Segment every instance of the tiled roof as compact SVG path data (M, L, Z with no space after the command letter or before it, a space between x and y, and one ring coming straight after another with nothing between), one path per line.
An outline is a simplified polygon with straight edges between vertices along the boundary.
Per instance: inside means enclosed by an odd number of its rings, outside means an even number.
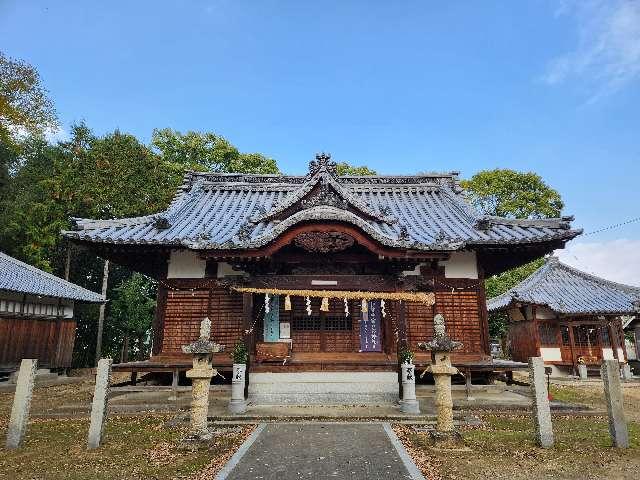
M0 252L0 290L50 297L68 299L85 302L98 303L104 302L104 297L100 294L91 291L29 265Z
M385 246L426 250L455 250L478 245L505 244L522 244L571 239L582 231L570 229L570 218L539 220L516 220L484 216L472 209L465 201L455 173L411 176L337 176L329 163L312 162L312 169L307 176L188 173L174 200L166 211L150 216L109 220L75 219L76 231L63 232L66 237L84 241L120 244L142 244L180 246L196 249L242 249L263 247L296 223L312 221L339 221L355 225Z
M585 273L560 262L556 257L548 257L544 265L523 281L513 288L501 295L489 300L487 304L489 311L497 311L507 308L513 303L544 305L558 313L567 314L633 314L639 311L640 303L640 288L616 283Z

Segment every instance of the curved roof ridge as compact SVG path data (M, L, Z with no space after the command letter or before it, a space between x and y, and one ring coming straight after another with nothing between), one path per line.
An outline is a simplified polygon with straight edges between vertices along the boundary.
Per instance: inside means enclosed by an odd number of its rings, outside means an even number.
M111 219L94 219L71 217L72 225L74 229L70 231L62 231L63 234L81 230L98 229L114 227L131 226L144 225L156 220L164 215L168 211L164 211L159 213L142 216Z
M520 298L522 294L530 290L536 286L537 282L544 278L549 274L548 263L546 262L542 266L516 285L505 292L488 300L487 304L499 304L506 306L515 298Z
M503 293L489 300L487 304L489 311L496 311L506 308L514 301L518 301L546 306L559 313L628 313L632 314L636 312L640 298L640 288L608 280L585 272L561 262L556 256L548 256L541 267L515 286Z
M598 284L602 284L640 295L640 287L630 285L612 281L583 271L569 265L560 261L558 257L554 256L550 256L548 259L549 264L554 265L555 268L559 268L568 271L573 274L594 282Z
M337 181L331 174L324 170L321 170L316 173L303 185L298 189L291 192L283 198L280 204L273 207L270 211L251 219L252 223L257 223L270 220L290 208L306 196L319 184L322 189L325 185L330 187L348 203L368 216L383 222L390 223L390 219L373 210L367 205L341 185Z

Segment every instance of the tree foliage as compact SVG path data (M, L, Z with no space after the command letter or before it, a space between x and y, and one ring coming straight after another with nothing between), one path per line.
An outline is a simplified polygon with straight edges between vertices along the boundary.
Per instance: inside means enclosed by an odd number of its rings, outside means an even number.
M70 141L50 145L40 137L29 137L23 144L19 168L9 184L0 208L0 239L4 247L16 256L40 268L51 271L61 242L60 231L71 227L70 217L86 217L104 219L148 214L162 209L169 203L182 175L169 167L153 152L134 137L117 131L100 138L94 136L86 126L81 124L72 127Z
M563 202L559 193L547 185L539 175L531 172L519 172L507 169L496 169L478 172L469 180L461 181L471 203L484 214L512 218L523 218L536 219L554 217L559 217L563 206ZM487 279L485 283L487 298L492 298L505 292L519 283L530 275L543 264L543 259L537 259L531 262ZM489 332L492 337L501 337L505 335L507 330L505 314L493 313L489 317Z
M519 172L508 169L481 170L469 180L465 180L460 183L468 194L470 202L484 214L510 218L526 218L533 219L558 217L564 205L559 193L547 185L538 174L531 172Z
M10 58L0 51L0 136L11 136L21 129L31 133L43 133L46 129L57 127L57 120L53 102L49 99L47 90L42 86L39 74L36 69L24 61Z
M0 139L0 155L4 152L15 166L12 173L7 175L7 187L0 195L0 243L2 250L35 266L62 275L67 249L59 231L71 228L71 217L106 219L144 215L161 211L167 207L182 179L185 169L246 172L278 173L276 162L259 154L242 154L226 140L211 134L193 134L186 138L177 132L164 131L164 139L171 142L162 148L146 146L132 135L117 131L98 137L84 124L72 126L70 140L50 145L41 135L32 135L22 139L17 152L13 143ZM117 265L112 265L109 280L107 315L103 340L103 354L117 358L122 351L134 353L138 358L149 350L149 301L154 303L149 280ZM79 305L76 310L77 330L74 364L80 367L93 364L98 309L92 305ZM102 261L87 251L74 251L70 280L94 291L99 291L102 279ZM125 323L125 315L134 315ZM138 294L138 305L132 300Z
M373 170L366 166L353 166L345 162L339 162L336 166L338 175L347 175L364 176L368 176L377 175L377 171Z
M275 174L280 173L275 160L258 153L242 153L225 138L210 132L199 132L189 131L185 133L166 128L154 130L151 143L156 152L169 164L175 168L228 173L233 172L263 174Z
M0 51L0 202L4 195L10 179L9 171L16 165L20 152L20 140L26 134L41 135L46 131L57 127L57 120L55 110L46 90L42 85L38 72L35 68L23 61L11 58Z
M109 337L122 340L122 358L126 361L132 352L137 359L144 359L148 353L149 338L151 331L154 312L156 304L155 296L156 292L156 284L142 274L136 273L122 281L114 290L114 299L110 306L107 323L113 332Z

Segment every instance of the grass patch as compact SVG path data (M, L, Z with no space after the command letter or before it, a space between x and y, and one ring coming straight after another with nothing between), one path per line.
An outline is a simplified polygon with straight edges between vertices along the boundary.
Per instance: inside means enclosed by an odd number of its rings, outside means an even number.
M604 393L601 388L597 390L593 388L576 388L576 387L552 384L550 388L550 392L554 401L582 404L594 407L604 406Z
M477 427L467 427L462 430L466 445L471 449L467 452L435 452L429 448L426 434L413 432L409 427L396 426L399 435L422 465L429 465L428 478L455 479L514 479L537 478L585 479L635 479L640 465L640 424L629 423L630 448L625 450L612 448L606 418L596 417L553 417L553 423L556 442L554 448L542 449L535 444L534 424L528 416L508 416L484 415L484 425Z
M22 480L33 479L105 480L138 478L143 479L165 479L188 478L200 471L223 464L242 442L253 427L221 429L211 442L201 447L184 447L180 441L186 434L184 427L168 427L164 424L169 417L160 415L147 415L134 417L111 417L107 423L104 443L99 449L88 451L85 446L88 429L88 419L72 419L68 420L50 419L35 420L30 423L24 447L13 451L0 448L0 479ZM0 437L4 439L6 428L0 429Z

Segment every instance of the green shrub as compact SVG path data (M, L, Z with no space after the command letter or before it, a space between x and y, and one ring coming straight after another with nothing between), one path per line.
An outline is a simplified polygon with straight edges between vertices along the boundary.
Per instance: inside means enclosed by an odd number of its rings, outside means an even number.
M247 348L245 344L240 342L235 345L231 355L235 364L246 364L248 359L248 352Z

